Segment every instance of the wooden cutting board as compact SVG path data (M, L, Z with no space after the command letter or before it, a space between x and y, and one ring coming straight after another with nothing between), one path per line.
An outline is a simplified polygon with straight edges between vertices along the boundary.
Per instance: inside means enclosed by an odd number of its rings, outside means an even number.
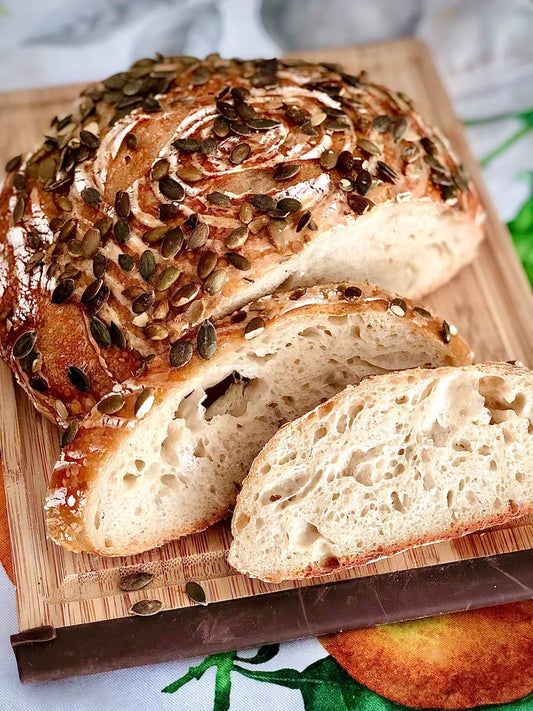
M260 644L341 629L533 597L533 517L454 541L426 546L326 578L275 586L247 579L231 570L225 560L230 538L227 523L139 556L107 560L94 555L68 553L46 540L42 508L47 478L59 450L57 429L38 416L3 364L0 368L0 399L1 441L15 569L20 633L12 639L23 681L52 678ZM456 117L425 46L412 39L393 43L299 53L306 58L343 63L352 74L364 68L372 79L413 96L423 116L443 129L476 181L488 214L486 239L474 264L425 301L434 311L456 325L475 350L477 360L520 360L533 367L532 333L533 298L508 236L491 204ZM66 113L79 88L71 86L6 93L0 97L0 162L38 142L53 115ZM119 590L119 575L138 568L155 574L150 587L127 595ZM147 597L162 600L164 613L144 620L127 614L133 602ZM199 581L206 591L210 606L199 608L184 594L186 581Z

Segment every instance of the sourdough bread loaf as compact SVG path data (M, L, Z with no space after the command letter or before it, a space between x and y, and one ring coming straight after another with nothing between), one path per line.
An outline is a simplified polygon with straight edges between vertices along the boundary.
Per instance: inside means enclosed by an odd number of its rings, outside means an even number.
M192 339L182 338L171 349L172 370L167 368L168 355L154 360L144 374L107 394L83 421L54 470L46 506L48 533L54 541L73 551L94 551L103 555L128 555L142 552L177 537L201 530L229 514L241 483L257 453L282 424L297 417L366 375L415 366L460 365L471 361L470 349L451 327L416 304L366 284L347 284L304 289L265 297L215 324L205 320Z
M285 284L288 288L344 280L366 280L409 296L419 296L444 283L472 259L481 237L482 212L475 188L441 136L421 120L408 97L349 74L336 65L280 60L248 61L161 56L137 61L132 67L86 89L66 116L53 118L44 143L35 152L12 159L0 198L0 351L41 412L63 423L87 412L112 386L136 375L152 357L167 353L171 344L206 318L218 318Z
M533 373L525 368L499 362L455 368L419 369L376 376L347 389L309 413L282 428L256 458L239 494L232 522L233 541L228 561L238 570L270 582L319 575L375 560L417 545L450 538L491 526L533 511Z

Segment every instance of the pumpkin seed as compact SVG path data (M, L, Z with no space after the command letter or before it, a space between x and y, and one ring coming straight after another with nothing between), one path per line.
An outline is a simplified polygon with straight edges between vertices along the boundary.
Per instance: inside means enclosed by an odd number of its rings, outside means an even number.
M245 202L241 204L239 211L239 218L243 223L247 224L251 222L253 218L253 211L251 206L249 202Z
M145 416L149 412L152 407L154 403L155 397L155 387L147 387L141 392L137 398L135 403L134 410L136 417L141 418Z
M247 227L243 226L244 227L239 227L231 231L226 238L226 246L230 249L235 249L240 247L244 245L248 238L249 232Z
M368 139L359 136L357 139L357 144L362 150L371 155L379 155L381 152L380 148L373 142Z
M217 345L217 336L215 327L209 320L205 320L200 327L197 334L197 349L201 359L208 360L215 354Z
M207 83L211 77L209 70L205 67L201 66L194 70L191 77L190 82L191 86L198 86L203 85Z
M215 120L213 126L213 131L217 137L221 138L225 138L229 134L230 128L229 124L227 120L221 116L218 116Z
M68 300L74 291L75 287L75 283L73 279L67 278L60 282L54 289L52 293L51 299L51 303L56 304L61 304Z
M80 240L76 239L70 239L67 244L67 248L70 254L77 256L81 256L82 252L82 244Z
M459 165L452 173L452 178L459 189L464 191L468 190L469 186L469 178L464 168Z
M127 592L133 592L145 588L152 582L154 575L150 573L142 571L135 571L137 572L132 572L120 577L119 586L122 591Z
M113 229L115 237L119 242L123 244L130 239L130 227L128 222L124 219L119 219L115 224Z
M123 331L115 322L111 321L109 329L112 344L121 349L125 349L127 344L125 335Z
M413 309L414 312L424 318L428 319L432 319L433 317L431 313L425 309L421 307L417 306L416 305Z
M172 143L173 147L177 149L181 153L191 153L199 151L201 148L201 144L198 140L189 138L179 139Z
M20 192L25 191L27 187L27 183L26 178L23 174L17 173L13 178L13 185L15 189Z
M157 614L161 610L162 606L162 602L158 600L139 600L130 608L129 612L135 615L142 616L149 616Z
M156 266L156 262L154 253L150 249L146 249L141 255L139 262L139 271L142 277L145 281L149 281L155 273Z
M89 391L91 387L91 382L89 376L80 368L76 366L69 366L67 369L67 375L72 385L80 392L85 393Z
M355 189L354 188L354 184L350 179L346 178L342 178L339 182L339 187L345 192L350 192Z
M87 311L89 315L94 315L99 312L108 299L110 291L108 286L102 286L96 294L86 305Z
M250 197L249 201L254 207L262 212L267 212L276 208L276 203L273 198L269 195L265 194L255 194Z
M255 130L263 131L272 129L280 125L279 121L273 119L263 118L258 118L256 119L250 119L246 122L249 127Z
M218 269L210 274L204 281L204 288L206 292L210 295L215 295L221 291L227 278L227 272L223 269Z
M109 331L107 327L100 319L95 316L91 316L90 323L90 332L97 344L105 348L109 347L111 344L111 337Z
M205 223L199 223L193 230L190 235L187 242L187 249L193 251L198 249L202 247L206 242L208 238L209 234L209 226Z
M71 212L73 207L70 199L66 196L55 193L53 196L53 200L56 206L61 210L65 212Z
M74 279L78 277L81 272L72 264L66 266L61 275L61 280L66 279Z
M316 127L320 125L327 119L327 115L324 111L319 111L315 113L309 118L309 124L310 122L311 126Z
M62 448L66 447L72 443L76 435L79 428L79 423L77 419L72 419L64 431L61 438L61 446Z
M82 255L86 258L90 258L94 256L98 250L100 246L101 242L101 236L99 231L94 228L90 228L85 234L81 242L81 247Z
M393 184L398 177L397 173L391 168L385 162L378 160L376 164L377 173L379 178L385 182Z
M277 208L283 212L293 213L299 211L302 206L300 201L296 199L292 198L284 198L277 202Z
M169 308L169 303L167 299L163 299L158 302L153 311L152 316L154 320L160 320L164 319L168 316Z
M152 305L156 296L153 290L148 292L143 292L136 297L132 302L132 311L137 315L146 312Z
M7 173L12 172L18 169L21 163L22 159L22 155L18 154L20 155L15 156L8 161L5 166L5 170Z
M32 271L35 267L41 264L43 259L45 255L44 251L39 251L34 254L27 262L25 268L25 272L28 273Z
M249 270L251 268L251 264L248 259L242 255L234 252L226 252L226 257L231 265L238 269L238 270L245 271Z
M173 218L178 212L178 208L175 204L171 203L164 203L158 206L159 214L159 219L164 222L165 222Z
M258 118L258 115L254 108L241 99L236 99L234 103L235 109L238 115L241 119L245 121L253 119Z
M360 287L354 286L349 286L344 289L343 294L344 299L348 301L354 301L358 299L362 296L362 291Z
M159 101L152 97L148 97L141 103L141 108L147 113L151 113L159 111L162 107Z
M254 338L264 331L265 327L265 320L261 317L258 316L251 319L246 326L244 331L244 335L245 339L250 339Z
M160 179L158 183L160 192L166 197L172 200L180 201L184 199L185 193L183 186L175 180L167 175Z
M176 307L180 307L188 303L194 299L199 293L200 289L200 285L195 283L189 283L180 288L176 291L172 297L171 301L172 305Z
M16 201L13 211L13 219L15 223L20 222L24 214L25 208L25 201L23 197L19 195Z
M394 298L390 303L390 307L391 312L397 316L402 317L407 313L407 305L404 299L398 298Z
M171 367L176 368L182 367L190 361L192 357L194 348L192 341L186 338L184 338L171 345L169 352L169 360Z
M96 222L94 225L95 228L98 229L102 237L103 237L108 233L111 228L113 223L110 217L105 216Z
M144 334L151 340L158 341L163 340L169 336L169 332L167 328L160 324L153 323L148 325L144 328Z
M202 141L201 147L201 151L204 155L208 156L213 154L217 147L217 143L212 137L208 137Z
M203 588L196 582L190 581L185 585L185 591L188 596L192 601L202 605L207 605L206 594Z
M384 133L390 128L393 118L389 115L383 114L378 116L373 120L372 125L373 129L379 133Z
M80 139L81 143L85 145L91 149L95 149L99 147L100 143L98 138L95 134L90 131L86 130L82 130L80 133Z
M197 168L193 167L180 167L176 172L178 177L184 181L188 183L192 183L200 181L203 177L202 171Z
M143 241L149 244L153 244L161 240L167 232L167 227L163 226L159 226L161 227L156 227L149 230L143 234Z
M122 295L127 299L132 300L141 294L144 293L142 287L135 285L131 285L123 290Z
M311 120L309 113L302 109L298 107L294 106L288 106L286 109L286 115L291 121L297 125L302 125ZM325 114L323 120L325 120L326 116Z
M181 227L177 226L168 231L161 246L161 253L164 258L169 258L174 257L178 253L182 246L184 241L183 234Z
M183 314L185 319L189 324L193 324L198 323L203 313L203 305L201 300L197 300L191 302Z
M401 116L394 119L393 136L395 141L397 142L402 139L407 131L408 125L407 120L405 116Z
M42 240L40 235L37 231L29 230L26 236L26 243L28 247L33 250L39 249L42 245Z
M103 201L99 192L96 188L89 187L82 190L81 195L84 202L88 205L94 206L98 205Z
M348 203L350 207L353 211L359 215L361 215L373 207L374 203L369 199L355 192L349 192L348 195Z
M104 275L106 271L107 267L107 257L101 252L97 252L93 258L93 273L96 279L101 279Z
M278 181L282 181L289 180L296 176L300 172L301 168L299 165L293 164L279 164L274 171L274 180Z
M300 217L300 218L297 224L296 231L298 233L302 231L309 223L311 219L311 212L307 211Z
M12 354L14 358L19 360L25 357L33 350L37 335L36 331L29 331L20 335L15 342L12 349Z
M88 285L82 294L81 301L83 304L87 304L94 299L102 288L103 284L102 279L96 279Z
M350 173L354 166L354 157L352 153L348 150L344 150L339 154L336 166L339 171L343 173Z
M167 175L169 170L170 164L168 160L164 159L161 159L156 161L152 167L151 172L151 178L155 181L159 181Z
M236 111L233 106L229 103L224 101L217 101L216 104L217 109L222 116L230 121L235 121L238 119L238 115Z
M198 262L197 271L199 277L203 280L214 270L218 259L218 255L211 251L205 251L201 256Z
M320 157L320 165L326 170L332 170L336 166L338 158L338 154L330 149L323 152Z
M125 399L123 395L119 393L112 393L102 398L97 405L97 409L100 413L108 415L112 415L118 412L123 408L125 403Z
M56 412L60 419L64 421L68 419L69 412L67 407L63 401L59 399L56 399L54 404Z
M449 325L446 321L443 321L440 333L442 339L444 343L448 344L451 340L451 329Z
M130 201L129 194L125 191L117 191L115 198L115 211L118 217L125 219L129 217L130 211Z
M232 151L230 157L230 162L236 165L241 163L245 161L249 157L251 150L249 144L245 143L239 143Z
M56 170L56 162L53 157L49 156L40 161L37 175L41 181L46 182L50 180L54 177Z
M368 170L362 169L357 175L355 181L355 186L360 195L365 195L371 187L372 183L372 179L371 175Z
M173 267L168 267L161 272L158 277L156 281L156 289L160 291L164 291L171 287L178 279L181 275L181 271L177 268Z
M128 272L132 271L135 266L135 260L133 256L125 253L121 253L118 257L118 263L122 270Z
M59 241L65 241L72 237L76 231L77 225L77 220L74 218L70 218L66 220L59 231L58 238Z
M125 140L127 146L130 150L134 150L137 148L138 142L137 136L133 133L130 133L126 135Z
M46 392L48 389L48 383L45 378L38 374L30 376L29 383L30 387L37 392L42 393Z
M223 193L218 191L213 192L206 195L207 201L212 204L223 207L231 207L231 199L227 195Z

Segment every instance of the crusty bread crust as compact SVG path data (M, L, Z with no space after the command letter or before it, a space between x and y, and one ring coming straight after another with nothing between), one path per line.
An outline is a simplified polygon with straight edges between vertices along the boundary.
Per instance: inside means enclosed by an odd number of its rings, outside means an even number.
M188 57L148 60L85 90L67 119L54 120L45 144L10 167L0 198L0 353L42 413L61 422L85 414L112 386L136 375L148 357L167 352L170 343L206 318L217 318L278 287L289 276L314 283L365 278L417 297L447 281L472 258L481 237L482 212L477 192L446 145L419 117L408 98L359 77L346 76L339 67L301 62L228 61L212 56L202 62ZM438 259L408 286L388 283L392 271L399 280L408 269L385 267L382 244L365 244L361 237L374 206L394 205L399 213L417 206L435 207L426 229L428 238L437 224L462 237L448 260ZM342 231L349 237L357 258L346 274L318 273L330 260L318 259L317 272L307 274L312 251L321 239L328 241L332 255ZM109 329L112 321L124 331L126 346L98 342L90 328L93 315ZM17 340L29 331L37 332L33 350L21 359L12 354ZM165 229L183 231L184 245L176 252L163 252ZM88 378L88 387L81 392L68 376L68 366L80 367ZM50 303L55 288L66 281L74 290L62 303ZM181 274L169 289L161 289L160 274L171 266ZM141 290L153 301L142 314L132 313L133 301ZM139 274L140 255L150 249L155 257L155 272L147 257L146 281ZM244 243L226 241L234 228L243 228L249 239ZM239 163L232 151L246 143L251 154ZM197 219L210 227L207 242L194 228ZM161 160L168 160L171 182L161 182ZM252 195L269 196L273 204L251 206ZM89 299L85 288L95 289L96 274L103 280L97 295ZM356 263L374 265L375 274L359 273ZM336 167L322 155L326 150L339 154ZM291 213L273 203L292 197ZM119 256L133 262L130 272L118 265ZM411 235L397 235L397 241L412 240ZM188 297L177 294L187 285ZM116 198L128 194L126 204ZM161 204L169 214L159 215Z
M267 573L257 576L252 572L243 568L243 563L233 545L230 554L230 563L251 577L259 577L266 582L277 583L287 579L310 578L329 574L345 569L367 564L383 558L389 557L414 547L454 539L461 536L505 523L533 512L533 501L521 506L510 500L508 505L500 512L490 516L457 523L446 529L421 537L416 537L355 555L329 559L322 562L316 561L303 568L295 568L291 570L274 568ZM303 433L309 421L318 421L339 407L339 403L346 398L362 384L358 384L345 390L319 406L296 421L283 426L265 446L254 462L238 496L235 515L238 515L240 501L243 505L252 500L252 494L261 482L263 465L268 462L270 454L276 450L280 441L286 436L289 427ZM531 375L531 371L516 363L499 363L488 362L471 366L477 371L495 376L494 365L497 365L497 374L503 378L507 375ZM385 376L392 382L403 382L402 372ZM409 372L414 378L425 375L425 369L413 369ZM236 530L236 516L232 522L232 531L235 538L238 534ZM384 376L368 376L364 381L379 379ZM438 368L444 374L449 368ZM468 371L468 364L464 369Z
M167 392L182 387L208 368L215 368L218 359L234 352L246 343L251 321L260 319L266 331L279 321L301 323L303 315L318 314L340 315L360 312L377 314L389 311L403 328L410 327L427 339L429 343L443 349L442 361L453 366L463 365L472 361L472 354L467 344L441 319L432 315L413 301L395 296L378 287L365 284L345 284L340 286L332 285L279 293L263 298L232 315L222 319L216 325L218 352L206 363L196 351L184 367L168 370L165 356L154 359L140 376L123 384L114 392L123 394L125 401L121 411L114 415L103 415L96 407L85 417L73 442L62 451L61 457L52 474L46 509L48 536L70 550L94 550L94 543L86 535L86 510L87 496L98 477L105 476L106 462L111 462L136 425L134 409L138 396L149 388L154 388L155 408L166 396ZM230 512L224 507L211 519L197 522L190 528L172 531L167 540L202 530ZM144 540L144 550L163 543L155 535ZM98 553L105 555L111 553L99 548Z

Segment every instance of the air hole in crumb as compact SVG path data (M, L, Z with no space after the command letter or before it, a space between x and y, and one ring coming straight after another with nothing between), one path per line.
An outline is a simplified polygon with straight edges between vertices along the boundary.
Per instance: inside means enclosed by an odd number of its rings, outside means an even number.
M447 504L448 508L451 508L453 501L454 494L453 490L449 490L447 493Z
M145 461L141 459L136 459L135 462L136 469L140 472L143 470L146 465Z
M494 502L494 508L495 510L499 510L501 509L503 505L501 499L497 498Z
M397 397L395 400L396 404L405 404L408 400L407 396L403 395L404 396Z
M143 509L140 507L136 507L134 511L134 515L137 516L141 516L143 512Z
M492 450L491 449L488 445L482 445L479 450L479 453L484 456L490 455Z
M108 538L105 538L104 541L104 547L107 548L111 548L113 544L112 539Z
M124 484L128 487L132 487L133 486L137 483L138 477L137 475L130 473L128 473L123 476L123 480Z
M178 482L177 477L173 474L166 474L161 477L161 483L171 488L177 488Z
M327 432L327 428L325 427L319 427L315 432L313 438L313 444L315 444L321 439L326 436Z
M404 506L400 500L398 493L394 490L391 494L392 505L394 509L403 514L405 514L405 510Z
M515 476L517 482L522 483L524 483L525 479L525 474L522 472L517 472Z
M250 517L246 514L241 512L234 520L234 524L236 533L238 534L242 533L245 528L247 527L250 522Z
M428 491L432 490L435 486L435 482L430 472L426 472L423 477L423 484L424 490Z
M497 467L497 464L495 460L494 459L490 461L489 466L489 470L492 471L496 471Z
M100 513L98 510L95 514L94 525L95 529L98 530L100 526L101 522L101 518Z

